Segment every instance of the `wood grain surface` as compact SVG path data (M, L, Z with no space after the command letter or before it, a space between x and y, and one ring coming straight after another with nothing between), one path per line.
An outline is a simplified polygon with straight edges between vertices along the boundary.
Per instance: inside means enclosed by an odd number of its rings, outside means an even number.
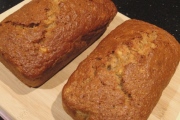
M112 22L103 36L85 51L81 54L64 68L60 71L47 82L39 88L30 88L25 85L18 80L9 70L5 68L3 64L0 63L0 114L8 117L13 120L72 120L65 112L62 107L61 92L63 86L66 82L68 78L75 69L80 62L87 57L87 56L97 45L107 34L117 26L129 18L128 18L120 13L118 13ZM161 98L156 106L153 111L148 120L180 120L180 65L179 65L171 81L168 86L164 91ZM18 9L22 6L31 0L26 0L9 10L1 14L0 15L0 21L4 19L4 18Z

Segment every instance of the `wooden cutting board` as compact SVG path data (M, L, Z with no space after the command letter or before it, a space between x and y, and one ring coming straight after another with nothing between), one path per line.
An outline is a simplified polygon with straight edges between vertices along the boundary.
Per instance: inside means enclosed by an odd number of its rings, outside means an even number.
M75 59L63 69L54 76L47 82L39 88L30 88L26 86L22 83L7 69L0 63L0 116L5 114L12 119L21 120L72 120L65 112L62 107L61 92L63 86L66 82L68 78L71 74L76 68L79 63L85 58L110 31L123 22L128 19L128 18L120 13L118 13L110 25L105 33L101 38ZM179 65L176 72L168 86L164 91L162 96L157 105L150 116L148 120L180 120L180 65ZM10 14L17 10L22 6L31 0L26 0L9 10L1 14L0 15L0 21Z

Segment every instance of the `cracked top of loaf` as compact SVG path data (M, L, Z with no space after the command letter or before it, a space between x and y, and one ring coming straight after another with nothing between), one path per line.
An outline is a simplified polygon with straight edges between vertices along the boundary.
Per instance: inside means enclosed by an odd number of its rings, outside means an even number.
M78 49L84 46L87 46L88 42L85 37L84 40L82 37L87 35L92 32L96 33L97 31L105 28L114 17L117 11L114 4L109 0L32 0L32 1L13 14L8 17L0 23L0 52L1 56L14 66L21 73L25 76L31 78L35 78L42 74L48 68L53 67L56 62L60 59L65 57L69 52L73 51L77 47ZM96 35L92 33L92 38Z
M137 20L128 20L114 30L103 40L100 43L94 51L82 62L80 64L76 70L71 76L63 89L62 96L65 110L76 120L146 120L159 99L164 88L166 87L175 71L180 59L180 46L173 36L161 29L155 26L145 22Z

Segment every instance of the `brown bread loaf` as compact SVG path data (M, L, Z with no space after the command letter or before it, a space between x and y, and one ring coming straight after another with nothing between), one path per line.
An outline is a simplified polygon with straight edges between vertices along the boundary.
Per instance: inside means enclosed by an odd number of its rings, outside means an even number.
M139 20L128 20L119 26L114 30L104 39L100 43L94 51L83 61L80 64L73 74L70 77L63 89L62 94L63 106L67 113L75 120L147 120L150 114L157 103L163 91L168 84L175 71L180 59L180 46L174 37L164 30L153 25Z
M76 56L85 49L102 35L106 29L108 25L116 15L117 11L115 6L111 0L34 0L23 7L19 10L8 17L0 23L0 59L3 64L8 68L24 83L29 86L33 87L37 87L41 85L45 82L61 69Z

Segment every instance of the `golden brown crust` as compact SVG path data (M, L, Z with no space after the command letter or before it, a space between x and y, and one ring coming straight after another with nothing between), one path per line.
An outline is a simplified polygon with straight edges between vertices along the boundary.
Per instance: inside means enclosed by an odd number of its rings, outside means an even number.
M23 82L29 86L36 87L40 86L81 52L101 36L105 30L108 25L114 17L117 11L113 3L109 0L34 0L29 3L13 14L8 17L0 23L0 53L1 61Z
M174 37L165 31L151 24L137 20L128 20L119 26L109 34L85 60L81 62L77 69L70 77L63 89L62 96L63 104L66 111L76 120L146 120L158 101L164 89L168 84L175 71L180 59L180 46Z

